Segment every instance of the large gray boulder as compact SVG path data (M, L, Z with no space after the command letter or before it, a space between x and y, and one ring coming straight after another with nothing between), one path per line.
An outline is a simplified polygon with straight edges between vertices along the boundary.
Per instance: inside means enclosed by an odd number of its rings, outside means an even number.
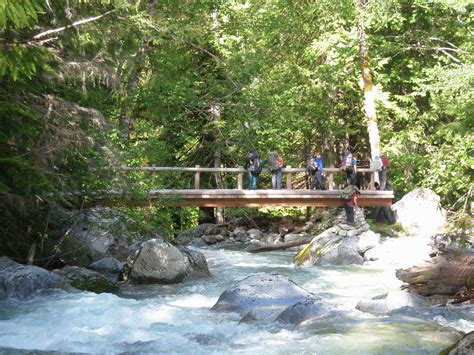
M427 235L431 236L442 230L442 228L446 222L446 213L440 204L440 198L436 193L429 189L425 188L417 188L407 194L399 201L392 206L392 209L395 213L397 221L412 235Z
M86 267L94 262L104 258L113 257L121 261L125 261L130 252L127 240L131 239L131 235L129 235L124 221L126 217L121 215L119 211L109 208L97 207L91 209L82 211L70 217L73 222L67 236L59 247L58 256L66 262L66 264Z
M136 283L147 283L172 284L182 282L186 275L187 269L187 265L183 253L176 247L166 242L159 240L153 239L143 243L134 262L129 275L129 280Z
M6 257L0 257L0 299L3 299L13 297L22 299L30 296L41 290L63 287L64 283L60 277L46 270L36 266L19 264Z
M323 254L316 260L315 265L342 265L359 264L363 264L364 260L358 250L358 244L359 240L358 237L348 237L350 238L343 239L342 242L325 253Z
M212 308L213 311L226 312L237 312L244 316L243 320L273 319L284 309L301 301L312 300L317 300L316 296L300 287L287 277L279 274L258 273L241 280L221 294L217 302Z
M193 250L187 248L179 245L178 249L181 251L185 258L186 272L186 276L193 277L208 277L211 275L208 268L207 262L204 255L200 252Z

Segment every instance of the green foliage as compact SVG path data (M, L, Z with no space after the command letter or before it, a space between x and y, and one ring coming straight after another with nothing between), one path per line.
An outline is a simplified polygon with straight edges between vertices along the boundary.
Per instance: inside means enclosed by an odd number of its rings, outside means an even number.
M373 232L381 234L383 236L391 237L392 238L396 238L408 234L407 232L400 223L388 224L377 223L371 219L367 219L367 221L370 226L370 228Z
M36 197L50 201L52 191L100 190L113 188L131 191L144 199L147 189L193 187L192 174L134 172L120 175L110 168L119 165L144 166L152 164L159 166L240 166L249 149L255 149L265 158L271 146L277 146L287 165L302 166L307 151L322 150L326 166L339 165L343 146L349 143L363 162L370 156L367 130L362 105L357 29L360 20L365 26L382 144L392 163L388 176L398 197L416 186L430 187L442 196L444 204L451 205L466 194L473 182L472 143L473 82L472 7L468 1L404 1L370 1L362 7L352 0L315 2L279 0L237 2L212 0L195 2L104 0L79 1L3 0L0 4L0 190L25 199ZM171 237L176 229L196 223L198 215L195 209L172 210L164 205L147 212L126 209L133 230L142 231L160 228ZM258 211L271 216L304 214L297 209L270 209ZM215 175L203 174L200 181L203 188L216 188ZM223 176L223 187L235 187L235 176ZM101 17L95 20L72 26L76 21ZM254 212L236 209L229 214Z

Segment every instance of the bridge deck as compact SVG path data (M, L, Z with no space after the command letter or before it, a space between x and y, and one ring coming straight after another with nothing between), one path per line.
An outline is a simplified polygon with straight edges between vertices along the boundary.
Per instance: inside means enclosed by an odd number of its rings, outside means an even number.
M97 195L93 198L94 204L109 205L145 206L158 202L172 206L228 207L249 207L272 206L342 206L342 201L341 196L342 190L243 190L239 189L221 190L197 190L187 189L185 190L149 190L144 198L139 199L119 191L110 191L101 195ZM359 206L391 206L394 195L392 191L384 191L362 190L361 197L358 202Z

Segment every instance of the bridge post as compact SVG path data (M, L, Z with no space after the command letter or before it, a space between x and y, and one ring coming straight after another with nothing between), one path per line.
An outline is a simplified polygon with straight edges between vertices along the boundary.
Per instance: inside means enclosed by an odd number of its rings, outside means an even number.
M370 177L369 190L375 190L375 173L373 170L370 174Z
M239 172L237 178L237 189L242 190L243 188L243 174L245 173ZM241 168L243 169L242 165L237 168Z
M329 190L334 190L334 179L333 172L328 172L328 176L327 178L328 182Z
M287 189L290 190L292 189L292 176L291 172L287 172ZM287 166L288 169L291 169L291 166Z
M195 173L194 188L197 190L201 189L200 188L200 171L196 171ZM198 169L200 168L200 165L196 165L195 168Z

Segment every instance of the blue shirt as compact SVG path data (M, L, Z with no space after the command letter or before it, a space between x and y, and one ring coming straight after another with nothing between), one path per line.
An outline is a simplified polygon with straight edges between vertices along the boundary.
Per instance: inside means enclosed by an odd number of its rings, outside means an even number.
M321 173L323 172L323 161L321 157L316 157L314 160L316 165Z

